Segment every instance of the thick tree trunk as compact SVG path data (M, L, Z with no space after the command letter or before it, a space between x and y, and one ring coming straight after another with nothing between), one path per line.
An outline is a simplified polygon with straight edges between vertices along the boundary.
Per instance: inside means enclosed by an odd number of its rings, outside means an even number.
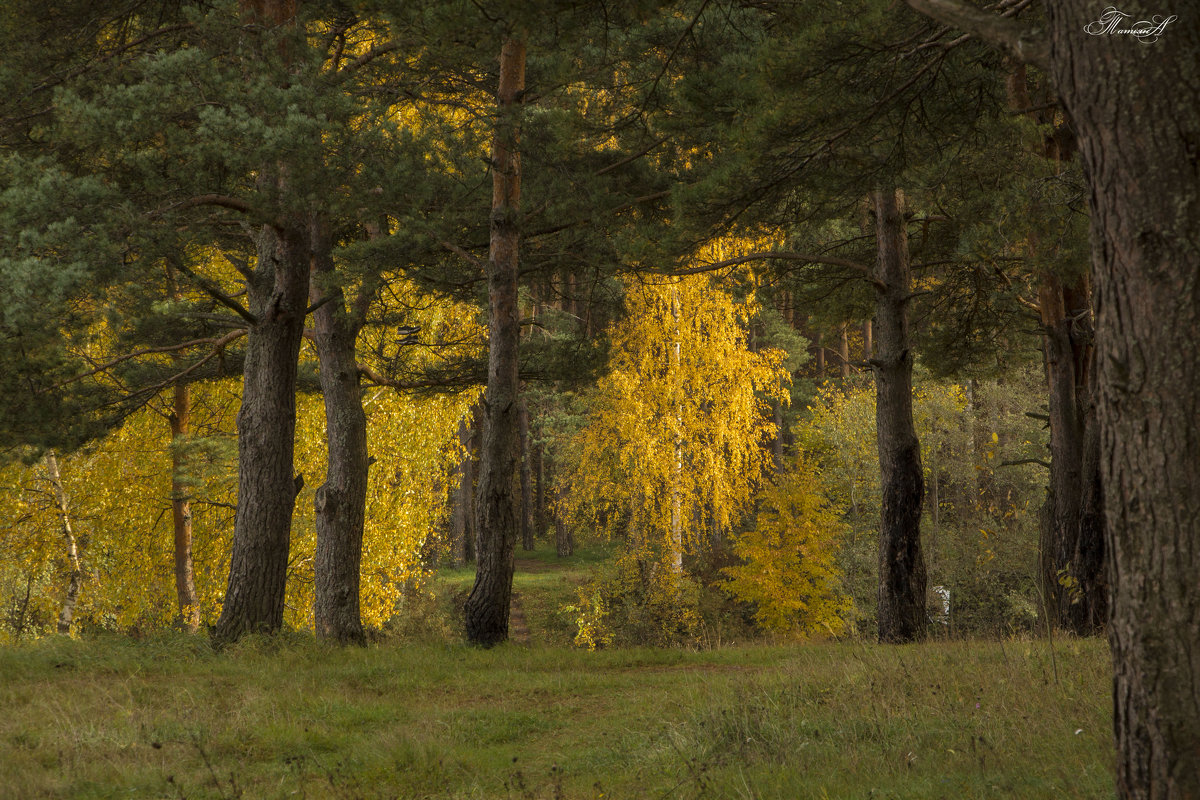
M872 194L878 247L878 262L876 268L876 357L872 360L877 392L877 438L881 475L882 507L879 552L878 631L880 643L898 643L922 639L926 629L926 570L920 542L920 521L924 492L919 442L913 425L911 376L913 360L909 345L907 311L911 283L902 194L897 190L881 190Z
M213 632L216 643L229 643L248 633L272 633L282 626L292 513L303 478L293 475L297 362L306 313L309 289L308 230L304 223L294 222L281 229L264 226L257 237L258 262L252 279L247 284L250 312L257 320L248 333L244 368L242 402L238 415L238 502L235 520L229 579L221 615Z
M64 488L55 454L51 451L46 454L44 459L54 498L61 531L64 539L69 570L68 584L57 622L57 633L69 636L79 594L81 589L83 576L77 543L70 517L69 501Z
M369 465L366 418L362 400L356 356L356 343L359 325L348 313L341 289L332 285L314 285L311 290L313 305L313 340L316 350L326 418L327 470L324 483L316 490L314 503L317 540L314 561L314 618L317 637L342 644L365 644L365 637L360 614L360 573ZM323 223L314 219L310 227L313 277L325 284L334 274L330 239Z
M507 38L502 47L497 97L498 113L492 147L493 188L490 253L487 266L490 309L489 322L489 371L484 403L484 432L477 499L478 549L476 579L465 605L466 634L471 643L490 646L507 640L517 529L513 489L517 457L519 388L518 373L519 320L518 315L518 257L521 172L519 151L520 111L524 92L525 46L521 39Z
M173 392L173 408L169 419L173 441L172 454L172 501L174 541L174 569L178 607L177 625L190 633L198 632L200 623L200 610L195 586L192 553L193 526L188 483L184 479L186 469L185 440L189 432L190 412L190 389L187 383L176 383Z
M1097 20L1097 5L1081 0L1048 3L1052 75L1077 131L1080 151L1091 189L1093 263L1096 295L1099 442L1112 590L1109 636L1114 660L1114 723L1118 750L1117 785L1124 798L1200 798L1200 593L1195 590L1200 568L1200 356L1200 155L1200 77L1195 56L1200 50L1200 26L1192 8L1176 4L1179 13L1153 42L1125 34L1088 35L1084 27ZM1121 6L1130 16L1121 27L1132 27L1135 20L1173 14L1171 3Z
M520 521L522 549L531 552L535 547L533 521L531 450L529 439L529 414L526 401L522 397L519 402L518 422L520 469Z
M297 363L308 303L310 266L307 222L289 213L276 224L264 224L255 237L257 259L253 273L247 280L248 308L255 321L249 330L244 361L242 402L238 415L238 502L234 526L229 579L220 616L212 634L217 645L232 642L249 633L274 633L282 626L292 513L303 479L293 473ZM249 22L271 28L292 24L295 16L295 0L240 0L240 9ZM285 164L265 165L258 178L263 194L282 198L288 193Z

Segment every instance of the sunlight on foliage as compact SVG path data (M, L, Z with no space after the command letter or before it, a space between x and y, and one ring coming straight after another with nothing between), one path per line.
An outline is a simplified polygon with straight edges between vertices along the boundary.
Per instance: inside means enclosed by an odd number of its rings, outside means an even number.
M849 600L841 592L837 560L838 548L847 528L837 511L823 498L824 490L819 472L813 464L801 456L790 471L782 475L762 493L762 503L755 528L732 539L733 552L744 562L724 569L728 579L726 590L735 597L755 606L755 619L762 628L775 633L805 636L842 634L847 626Z

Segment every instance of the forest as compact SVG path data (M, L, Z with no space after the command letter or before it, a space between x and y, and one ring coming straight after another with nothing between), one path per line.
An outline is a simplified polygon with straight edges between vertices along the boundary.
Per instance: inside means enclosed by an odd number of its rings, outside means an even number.
M192 772L160 770L130 796L283 796L282 768L303 795L469 797L693 796L1025 796L1199 797L1200 549L1200 354L1200 22L1168 4L949 0L544 0L120 0L10 1L0 21L0 665L7 701L35 718L45 693L69 695L85 676L148 674L147 698L160 661L255 697L304 673L310 703L343 710L342 680L408 716L401 673L427 671L438 692L501 698L516 741L537 742L555 714L531 714L500 676L528 672L532 697L563 681L580 698L603 682L649 700L657 669L682 669L697 686L666 738L619 745L646 760L630 774L533 760L550 778L471 761L509 741L482 709L421 712L483 744L434 756L434 742L401 741L407 769L359 761L362 741L327 746L359 765L321 763L308 732L320 719L322 742L383 721L363 709L313 716L262 776L235 773L236 749L198 734L226 724L203 714L168 724L148 711L130 742L182 741ZM34 732L16 715L0 739L29 769L0 775L18 796L109 796L115 776L48 785ZM796 764L818 738L829 762L879 749L878 783L797 789L767 767ZM995 731L1033 723L987 684L998 674L1045 709L1036 747ZM886 728L900 699L948 727ZM85 692L50 718L121 715ZM948 696L968 708L1011 716L965 733ZM445 759L504 776L504 785L462 784ZM595 713L595 736L652 725ZM1051 724L1089 709L1064 750ZM727 674L753 670L754 700ZM426 783L388 783L417 766ZM847 687L815 688L841 671Z

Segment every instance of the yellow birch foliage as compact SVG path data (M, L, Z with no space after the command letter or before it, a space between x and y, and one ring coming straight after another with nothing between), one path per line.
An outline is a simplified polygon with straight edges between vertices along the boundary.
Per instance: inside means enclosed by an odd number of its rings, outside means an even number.
M756 307L752 298L738 302L706 275L646 284L626 281L627 318L612 329L611 372L599 382L591 401L588 423L568 447L569 489L562 503L571 522L625 540L625 552L617 559L611 575L599 577L580 593L580 604L572 608L580 623L579 644L595 648L617 638L629 643L664 644L692 639L699 624L697 587L683 569L685 554L702 552L714 530L728 530L745 513L771 462L764 445L773 433L768 398L786 402L784 352L773 350L751 352L745 332Z
M699 275L651 284L626 281L627 318L612 330L611 372L599 382L591 404L589 422L573 443L575 462L567 504L572 519L610 535L627 532L632 541L695 550L712 527L727 528L742 514L771 462L763 445L774 432L766 399L772 396L786 402L784 353L773 350L751 352L744 331L755 310L754 299L738 302L706 276ZM681 541L672 543L673 519L680 530Z
M823 634L838 635L845 631L851 607L849 599L841 590L841 574L837 565L839 545L848 527L824 498L825 490L816 466L801 456L790 471L779 476L775 483L764 491L755 528L734 538L731 549L743 563L724 569L728 580L724 588L735 598L755 605L755 619L762 628L775 633L808 636Z

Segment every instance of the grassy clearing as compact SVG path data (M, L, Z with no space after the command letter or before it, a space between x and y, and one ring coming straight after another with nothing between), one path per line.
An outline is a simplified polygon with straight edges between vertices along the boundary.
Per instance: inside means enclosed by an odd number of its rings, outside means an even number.
M365 649L336 650L297 634L247 641L216 655L204 640L175 635L136 641L115 636L79 641L52 638L0 651L0 798L503 798L515 800L598 798L1112 798L1108 648L1100 640L952 642L885 648L859 643L736 646L697 652L634 649L590 653L570 648L573 624L562 610L606 553L590 550L563 561L542 550L520 554L515 589L535 645L476 650L457 641L459 607L474 578L470 570L444 570L434 582L434 598L414 599L405 629Z
M365 649L335 650L298 636L249 641L216 656L201 642L173 636L136 642L115 637L86 641L50 639L0 652L0 797L139 798L641 798L645 797L860 798L1112 797L1107 649L1100 640L1058 642L1052 653L1045 642L963 642L887 648L858 644L747 646L702 652L632 650L591 653L561 648L505 646L484 652L459 645L377 644Z

